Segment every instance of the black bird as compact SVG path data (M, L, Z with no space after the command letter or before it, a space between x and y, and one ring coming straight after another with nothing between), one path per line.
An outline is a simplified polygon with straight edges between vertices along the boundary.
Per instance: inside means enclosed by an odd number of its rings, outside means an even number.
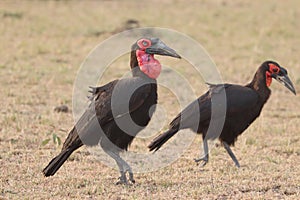
M157 84L156 79L159 75L161 71L161 64L154 58L154 54L181 58L177 53L166 45L158 38L142 38L132 45L131 50L131 59L130 64L133 77L113 81L101 87L91 87L92 96L90 97L91 103L87 109L70 132L64 143L60 154L51 160L49 164L44 168L43 172L45 176L53 176L56 172L74 151L83 145L93 146L99 144L107 154L115 160L119 168L121 175L120 179L117 183L127 183L126 172L129 172L129 180L134 183L133 173L130 166L118 155L121 151L126 150L139 131L146 127L150 120L157 102Z
M277 63L272 61L265 61L258 69L254 76L253 80L248 84L244 86L229 84L210 85L210 89L203 95L189 105L180 113L173 120L170 124L168 130L154 139L148 146L150 151L157 150L174 135L180 130L189 128L202 135L204 151L204 156L194 160L198 163L198 162L202 161L202 167L207 163L209 158L208 153L208 147L207 140L218 138L234 162L237 167L241 167L239 163L231 149L230 146L234 144L238 136L243 133L255 119L259 116L264 105L267 101L271 93L270 86L273 78L280 82L292 92L296 94L294 87L288 76L287 71ZM210 123L217 122L217 124L222 122L223 119L224 125L220 129L218 133L214 133L214 127L209 127ZM220 105L215 105L213 100L217 101L222 98L222 92L224 98ZM226 109L222 114L221 110L218 115L218 109L223 110L226 105ZM216 110L215 114L212 111L214 105Z

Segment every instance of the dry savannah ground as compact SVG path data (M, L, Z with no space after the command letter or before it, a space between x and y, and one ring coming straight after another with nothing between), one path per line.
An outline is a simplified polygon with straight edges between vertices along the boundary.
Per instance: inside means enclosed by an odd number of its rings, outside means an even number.
M0 8L0 91L2 95L0 126L0 199L300 199L300 193L300 97L294 95L276 81L271 86L272 94L261 115L239 138L233 150L241 164L241 169L236 169L232 161L223 148L217 147L211 150L210 162L202 169L192 161L200 153L201 138L197 137L189 148L176 161L164 168L153 172L136 174L136 184L127 186L114 184L119 176L118 171L96 160L85 146L71 156L54 177L44 178L41 170L61 149L58 139L64 140L74 123L71 109L68 113L54 112L54 106L65 105L72 109L72 93L77 71L88 53L98 44L116 33L125 29L127 20L138 20L140 27L165 27L185 33L203 45L215 62L225 82L245 84L250 80L260 63L267 59L274 59L287 69L296 89L300 92L300 4L299 0L274 1L270 0L262 1L257 0L249 1L235 0L167 1L129 1L108 0L104 1L0 1ZM174 65L183 76L188 77L198 96L207 90L202 78L184 67L186 61L169 58L158 57L163 64ZM112 64L102 83L119 77L129 69L128 54ZM178 112L179 108L173 109L174 101L159 87L159 101L169 108L168 120ZM129 150L143 149L146 153L146 146L154 136L145 140L135 140Z

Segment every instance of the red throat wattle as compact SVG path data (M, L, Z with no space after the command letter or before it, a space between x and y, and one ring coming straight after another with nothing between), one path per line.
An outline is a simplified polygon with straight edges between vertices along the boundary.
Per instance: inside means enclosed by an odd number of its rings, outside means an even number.
M154 58L154 55L148 54L144 51L138 50L136 52L137 61L141 71L147 75L149 77L153 79L159 78L158 77L161 71L161 65L159 61Z
M268 71L266 71L266 85L269 87L271 85L272 81L272 77L270 72Z

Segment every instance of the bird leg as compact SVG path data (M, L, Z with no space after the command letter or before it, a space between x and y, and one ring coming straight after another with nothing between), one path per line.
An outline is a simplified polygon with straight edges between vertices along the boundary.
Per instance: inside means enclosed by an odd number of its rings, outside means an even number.
M129 180L133 183L135 183L135 181L133 177L133 173L131 168L127 162L121 158L119 154L114 152L110 150L105 150L106 153L115 160L119 168L121 176L119 178L120 180L115 184L128 184L126 176L126 172L130 173L129 174Z
M116 185L123 184L127 185L128 184L125 172L124 171L120 171L121 176L119 177L119 181L116 182Z
M124 170L123 165L115 159L116 162L118 166L121 176L120 175L119 180L116 184L127 184L127 180L125 171Z
M239 169L240 165L236 157L230 147L227 143L223 141L222 144L223 142L224 147L234 162L236 166L237 167L238 167Z
M135 181L133 177L133 173L131 168L128 163L124 160L122 158L123 162L123 166L125 173L128 172L129 176L129 180L133 183L135 183Z
M199 166L203 167L207 164L209 159L208 148L208 144L206 139L204 138L203 137L203 142L204 156L199 158L195 158L194 160L196 163L200 163L198 162L202 161L201 165Z

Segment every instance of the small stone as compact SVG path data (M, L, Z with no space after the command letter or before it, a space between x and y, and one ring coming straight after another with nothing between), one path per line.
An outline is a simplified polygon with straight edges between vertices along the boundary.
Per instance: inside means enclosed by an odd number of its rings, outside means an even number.
M59 105L61 106L56 106L54 109L55 112L62 112L67 113L69 109L68 110L68 106L64 105Z

